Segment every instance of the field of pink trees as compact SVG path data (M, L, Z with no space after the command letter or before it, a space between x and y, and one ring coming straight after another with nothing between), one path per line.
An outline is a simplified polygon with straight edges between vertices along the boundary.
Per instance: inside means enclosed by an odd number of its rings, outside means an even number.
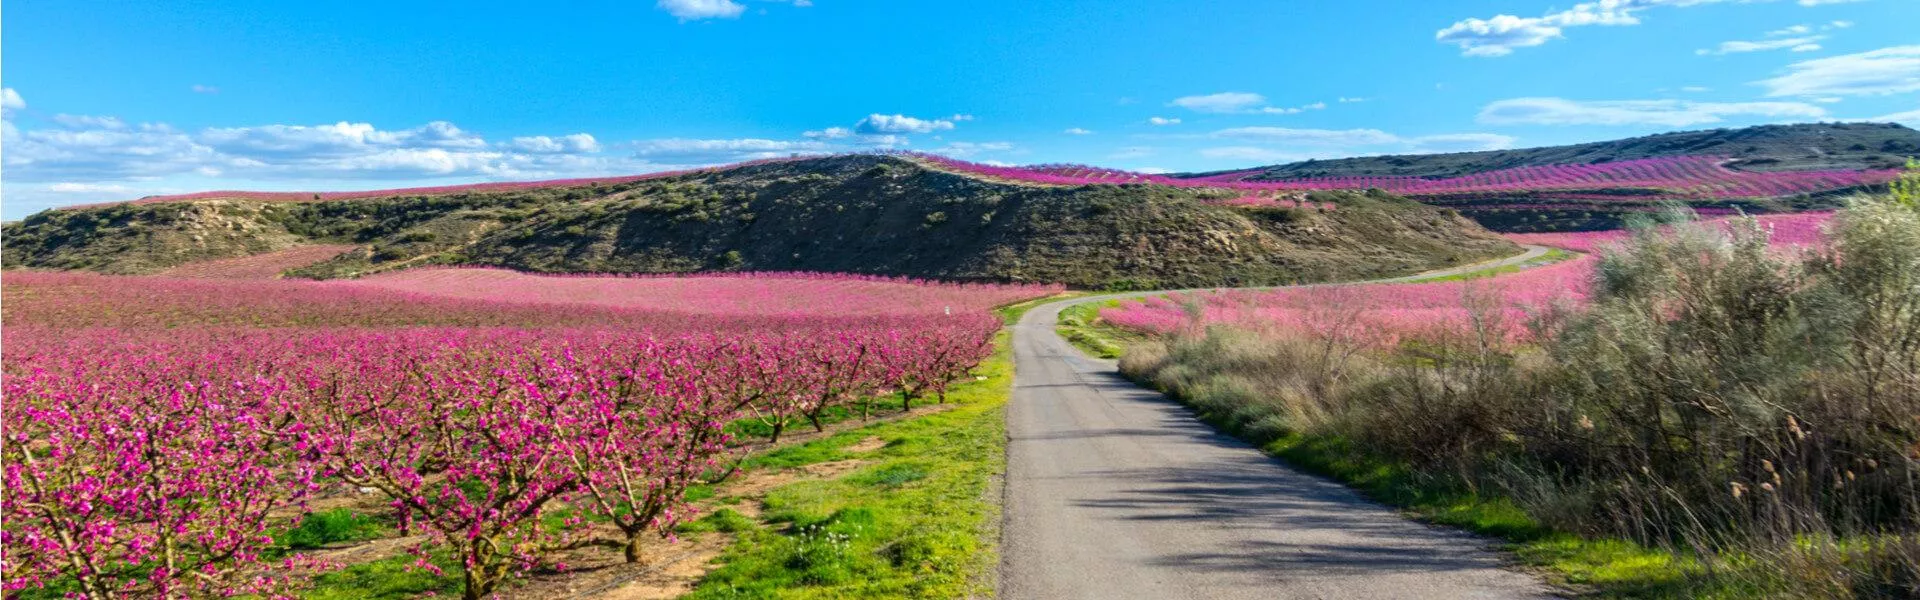
M1487 278L1416 283L1368 284L1302 287L1263 291L1225 291L1167 295L1129 302L1101 311L1100 317L1109 324L1149 334L1166 334L1219 323L1247 329L1304 333L1317 339L1337 338L1361 347L1388 347L1410 337L1465 330L1475 318L1496 322L1483 324L1517 342L1527 334L1527 320L1559 303L1579 304L1586 298L1591 282L1595 258L1590 254L1551 264ZM1775 246L1790 248L1817 243L1832 212L1761 216L1756 219ZM1508 234L1513 241L1593 253L1628 236L1625 230L1570 233ZM1728 226L1735 221L1718 220L1711 223Z
M896 393L909 410L916 400L943 401L945 390L988 355L1000 321L988 308L1057 291L1047 286L946 285L870 278L791 275L666 278L544 278L487 271L444 270L394 276L374 283L218 280L22 272L9 274L4 293L4 495L0 500L0 563L8 596L47 585L79 597L283 595L326 564L291 553L272 537L314 503L369 494L383 498L402 531L426 536L414 549L425 569L431 552L464 566L466 597L482 597L528 569L565 569L552 558L563 549L602 546L641 562L639 539L664 534L688 515L682 495L730 452L729 423L756 420L776 438L792 424L820 425L823 414ZM488 299L471 286L481 286L508 300ZM792 292L806 303L775 301Z

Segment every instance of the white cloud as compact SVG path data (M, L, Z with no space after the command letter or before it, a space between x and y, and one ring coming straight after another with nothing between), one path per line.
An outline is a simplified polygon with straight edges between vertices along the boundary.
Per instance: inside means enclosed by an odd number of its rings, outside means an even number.
M993 153L1011 151L1015 146L1009 142L986 142L978 143L957 141L948 143L945 147L934 148L928 151L935 153L955 157L967 157L983 153Z
M1338 97L1338 103L1359 103L1367 101L1369 98L1359 97Z
M11 111L25 108L26 105L22 97L12 88L0 88L0 110Z
M1267 106L1268 100L1260 94L1241 92L1224 92L1215 94L1187 96L1174 99L1168 105L1203 113L1224 114L1243 114L1250 113L1273 114L1295 114L1309 110L1319 110L1327 107L1323 101L1295 107L1281 107Z
M57 123L68 128L79 129L95 128L104 129L124 129L129 126L117 117L105 116L75 115L61 113L54 116L53 120Z
M331 181L398 180L446 177L513 179L640 172L659 168L630 158L601 156L599 143L589 134L521 137L495 144L446 122L433 122L410 129L384 130L367 123L342 122L328 125L273 125L180 131L163 124L129 124L113 117L56 115L48 127L20 130L7 123L4 171L7 182L50 182L107 185L111 182L150 181L173 177L221 178L255 182L312 179ZM100 193L109 188L84 189L68 186L38 188L44 192Z
M1811 32L1811 27L1803 25L1795 25L1769 32L1765 35L1772 37L1803 35Z
M1790 49L1795 52L1802 52L1816 50L1822 48L1817 42L1827 37L1817 35L1804 37L1785 38L1757 41L1731 41L1721 42L1716 49L1700 49L1695 52L1699 55L1720 55L1784 49Z
M1176 125L1182 122L1180 118L1167 118L1156 116L1148 118L1148 123L1152 125L1159 126Z
M1092 131L1087 129L1076 127L1066 129L1063 133L1070 135L1089 135L1095 133Z
M1692 93L1702 93L1711 91L1711 88L1702 86L1686 86L1679 89L1682 91Z
M530 136L513 138L507 146L522 151L536 153L587 153L598 152L601 148L599 143L591 134L578 133L564 136Z
M854 132L850 129L842 127L830 127L825 129L808 131L803 132L803 137L818 139L841 139L854 136Z
M1782 118L1818 118L1826 116L1826 110L1813 105L1797 102L1763 102L1721 103L1672 100L1581 101L1549 97L1532 97L1496 101L1483 107L1477 118L1480 123L1504 125L1650 125L1678 127L1721 122L1725 116L1740 116Z
M1838 4L1857 2L1863 0L1797 0L1800 6L1810 7L1823 5Z
M425 148L476 150L486 148L487 142L479 136L466 132L449 122L434 121L420 127L401 130L381 130L368 123L351 123L342 121L331 125L304 126L300 125L272 125L249 127L206 129L196 139L219 152L238 156L261 157L293 157L364 156L387 150Z
M948 120L956 122L962 122L975 120L974 116L970 114L955 114L949 117Z
M1513 147L1518 140L1511 136L1487 133L1465 133L1461 134L1443 134L1418 137L1407 140L1416 152L1464 152L1505 149Z
M898 134L913 133L922 134L955 129L955 122L951 119L921 119L900 114L886 115L874 113L856 123L854 129L857 133L868 134ZM969 115L955 115L965 117L971 119Z
M683 22L695 20L718 18L737 19L744 11L746 6L729 0L658 0L657 7L669 13Z
M1206 158L1270 163L1279 162L1289 162L1303 159L1301 154L1291 152L1251 146L1226 146L1200 149L1199 154Z
M1266 98L1258 94L1242 92L1224 92L1205 95L1186 96L1174 99L1169 105L1204 113L1235 113L1249 111L1266 104Z
M195 84L190 87L191 92L202 94L216 94L220 91L218 87L200 84Z
M679 164L716 164L786 156L793 154L823 153L832 150L826 144L816 141L792 141L751 138L733 139L698 139L671 138L665 139L644 140L632 143L635 157Z
M1267 143L1336 146L1354 146L1388 144L1400 141L1397 136L1375 129L1328 130L1324 129L1298 129L1275 127L1239 127L1212 132L1213 137L1245 140Z
M1913 110L1879 116L1867 120L1874 122L1893 122L1905 124L1911 127L1920 127L1920 109Z
M118 184L77 183L73 182L60 182L48 185L46 189L51 192L88 194L101 193L126 193L131 189L126 186Z
M1567 28L1591 26L1628 26L1641 24L1638 13L1647 9L1661 6L1684 7L1731 2L1747 3L1756 0L1594 0L1576 4L1568 9L1535 17L1522 17L1503 13L1486 19L1470 18L1461 20L1435 33L1435 41L1460 47L1464 56L1493 57L1509 55L1517 48L1535 47L1564 36ZM1802 7L1850 0L1799 0Z
M1866 52L1808 60L1788 65L1786 74L1755 83L1768 89L1768 97L1808 96L1886 95L1920 90L1920 44L1882 48Z
M1462 133L1404 137L1376 129L1359 129L1337 130L1266 127L1242 127L1214 131L1210 137L1253 143L1206 148L1199 150L1200 156L1215 159L1270 163L1374 154L1457 152L1511 148L1518 140L1511 136L1489 133Z

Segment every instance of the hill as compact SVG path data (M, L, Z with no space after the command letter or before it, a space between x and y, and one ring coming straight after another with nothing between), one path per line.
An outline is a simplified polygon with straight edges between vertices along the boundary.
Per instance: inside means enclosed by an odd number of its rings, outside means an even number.
M1457 177L1488 171L1533 166L1598 164L1648 158L1691 156L1714 156L1734 159L1730 168L1751 171L1847 170L1900 168L1908 157L1920 156L1920 132L1895 123L1813 123L1665 133L1603 142L1509 150L1413 155L1391 155L1328 160L1311 160L1245 170L1182 175L1188 177L1218 176L1225 173L1255 171L1243 179L1250 181L1322 177L1374 176Z
M770 162L651 178L384 197L290 201L284 198L210 197L46 211L5 226L4 266L148 274L196 262L246 256L317 244L352 244L346 253L286 272L290 275L319 278L345 277L428 264L485 265L537 272L833 271L974 280L1057 282L1083 287L1131 288L1246 285L1359 278L1412 272L1509 254L1517 248L1454 213L1379 192L1313 192L1310 207L1233 206L1224 191L1154 185L1041 186L986 179L927 167L923 162L894 156L852 155Z

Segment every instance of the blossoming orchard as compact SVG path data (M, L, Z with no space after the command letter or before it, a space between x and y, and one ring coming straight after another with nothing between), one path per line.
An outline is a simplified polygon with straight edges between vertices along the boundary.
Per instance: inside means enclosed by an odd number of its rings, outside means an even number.
M1058 287L941 284L848 276L786 275L671 278L548 278L484 271L438 270L360 282L138 278L24 272L11 274L5 288L5 526L0 532L7 594L43 588L81 598L290 593L304 576L330 565L289 552L274 538L316 503L369 494L383 498L402 532L423 536L413 547L425 569L429 553L444 553L462 568L467 598L487 596L513 573L552 567L554 551L608 545L630 561L643 561L640 539L666 534L689 515L684 491L712 474L737 443L727 426L744 418L768 422L774 438L794 423L819 426L822 412L888 393L932 403L988 354L1000 322L987 308L1055 292ZM578 302L572 293L613 299L599 304ZM485 285L499 299L478 299L474 285ZM864 308L831 314L806 305Z

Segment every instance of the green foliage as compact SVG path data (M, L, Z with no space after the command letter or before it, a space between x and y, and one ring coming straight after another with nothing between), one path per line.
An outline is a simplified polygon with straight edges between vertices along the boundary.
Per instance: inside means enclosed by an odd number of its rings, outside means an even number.
M1807 255L1769 249L1765 232L1750 222L1729 232L1673 219L1643 224L1623 250L1602 255L1591 306L1581 313L1544 315L1536 326L1537 348L1515 347L1478 331L1423 336L1384 352L1344 353L1341 340L1220 328L1137 346L1122 359L1122 372L1173 392L1205 419L1300 465L1347 480L1370 494L1433 520L1511 539L1525 559L1607 594L1662 597L1899 597L1920 591L1920 454L1920 365L1920 213L1897 201L1868 198L1835 216L1828 246Z
M414 567L416 557L403 555L372 562L350 565L339 570L322 574L315 579L312 588L302 595L308 600L398 600L416 598L423 595L458 596L462 589L462 571L457 562L438 555L433 561L444 574L437 575L430 571Z
M985 379L960 383L948 394L954 409L918 418L870 425L771 453L748 468L782 468L849 458L846 447L875 436L888 442L863 458L874 462L844 477L830 480L804 480L771 490L764 499L766 527L736 522L724 508L693 524L696 528L735 532L739 539L720 559L722 566L701 581L689 598L943 598L978 596L990 593L979 576L998 563L987 529L995 508L986 494L990 479L1004 468L1004 403L1010 390L1012 372L1003 332L995 355L977 370Z
M376 517L360 514L346 508L335 509L313 513L304 516L298 526L274 537L285 547L292 550L311 550L339 543L375 539L389 532L386 524Z
M1891 195L1894 202L1915 210L1920 210L1920 159L1909 159L1906 165L1906 171L1901 177L1890 184Z

